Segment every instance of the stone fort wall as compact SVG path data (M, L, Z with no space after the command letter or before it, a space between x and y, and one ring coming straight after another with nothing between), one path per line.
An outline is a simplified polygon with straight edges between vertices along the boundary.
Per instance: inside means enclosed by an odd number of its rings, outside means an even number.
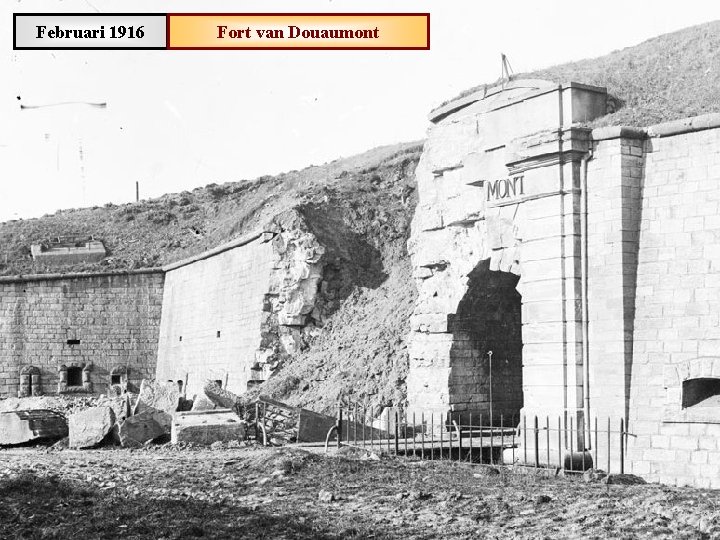
M240 393L246 389L247 381L253 378L250 372L261 344L261 327L264 301L268 288L273 259L272 243L263 240L262 235L256 235L226 250L211 256L185 261L168 267L163 298L163 314L159 338L157 373L158 379L186 382L188 397L201 390L207 380L216 380L233 391Z
M417 172L419 201L409 245L420 295L411 321L409 393L410 409L450 413L489 413L489 350L515 368L494 376L493 406L506 414L518 409L527 418L553 419L575 427L547 449L540 439L540 456L567 455L572 449L587 448L603 467L608 460L606 445L597 445L581 426L613 424L610 460L617 471L620 421L626 426L624 469L660 482L720 488L720 156L720 115L709 115L646 128L583 128L582 123L602 114L603 90L579 85L548 85L540 81L513 81L445 105L431 114L433 124Z
M163 273L158 269L119 273L29 276L22 278L0 278L0 397L17 396L20 390L31 391L20 386L21 371L36 368L40 377L38 392L53 394L58 392L62 366L85 368L91 387L74 388L79 391L105 392L110 384L112 371L129 384L139 386L141 379L154 376L161 311Z

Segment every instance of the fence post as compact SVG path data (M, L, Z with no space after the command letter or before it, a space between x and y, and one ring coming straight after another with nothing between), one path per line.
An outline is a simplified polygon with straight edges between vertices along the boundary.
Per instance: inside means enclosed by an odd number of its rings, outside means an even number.
M611 459L611 421L609 416L607 422L607 474L610 475Z
M557 427L558 449L558 468L563 468L564 470L564 465L562 461L562 446L563 448L562 441L562 425L561 418L562 417L558 416L557 421Z
M620 440L620 474L624 474L624 418L621 418L620 421L620 434L619 432Z
M396 407L395 414L395 453L397 457L399 454L399 412L397 408Z
M534 418L534 445L535 463L535 467L538 468L539 466L539 435L538 422L538 418L536 415Z
M340 404L339 407L338 419L337 426L338 427L337 432L338 430L337 437L337 447L339 450L341 446L342 432L343 417L342 404Z
M523 439L524 459L524 463L526 466L528 462L527 453L527 426L526 417L527 416L523 415Z

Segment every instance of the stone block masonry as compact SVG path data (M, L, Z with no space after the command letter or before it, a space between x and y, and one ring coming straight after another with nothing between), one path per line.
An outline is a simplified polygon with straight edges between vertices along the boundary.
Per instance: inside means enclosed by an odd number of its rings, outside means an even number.
M62 388L67 391L91 391L95 393L106 391L111 382L110 372L116 368L126 368L128 384L139 387L140 381L154 375L164 278L162 270L151 270L118 273L66 274L0 278L0 397L58 392L62 374L61 367L80 369L78 373L70 372L72 377L80 376L79 381L72 380ZM33 382L30 367L36 368L40 386Z
M604 91L574 84L558 86L540 81L511 81L449 103L431 114L432 126L417 171L419 200L409 244L419 295L411 321L408 395L410 410L440 413L487 413L492 404L496 415L520 411L530 426L536 417L565 425L561 439L539 440L540 455L560 456L581 449L589 450L600 466L609 463L616 470L620 463L620 425L630 433L623 436L625 468L652 481L720 489L720 192L720 115L707 115L646 128L613 127L590 130L577 125L603 113ZM590 433L596 423L613 428L610 454ZM489 352L506 361L503 371L494 372L490 398Z

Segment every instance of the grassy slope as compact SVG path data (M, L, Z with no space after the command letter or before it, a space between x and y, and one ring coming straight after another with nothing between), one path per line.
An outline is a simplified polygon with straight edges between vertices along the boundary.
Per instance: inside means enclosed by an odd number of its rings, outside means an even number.
M367 199L381 212L386 205L385 195L378 190L374 179L381 170L391 170L399 164L418 159L422 143L406 143L374 149L353 157L337 160L322 166L314 166L272 177L267 176L252 180L209 185L189 192L184 192L124 205L65 210L37 219L20 220L0 223L0 275L10 275L58 271L32 263L29 247L31 243L59 236L78 235L92 235L104 241L110 256L100 263L65 266L60 271L120 270L155 266L175 261L206 250L254 230L279 213L300 204L320 204L332 197L350 201L360 198ZM412 190L398 181L390 189Z
M610 94L621 100L623 106L618 111L596 120L593 126L620 125L643 126L711 112L720 112L720 20L653 38L636 46L616 51L602 57L564 64L524 74L518 74L515 78L540 78L562 83L571 81L607 87ZM478 86L461 93L466 95L482 87Z

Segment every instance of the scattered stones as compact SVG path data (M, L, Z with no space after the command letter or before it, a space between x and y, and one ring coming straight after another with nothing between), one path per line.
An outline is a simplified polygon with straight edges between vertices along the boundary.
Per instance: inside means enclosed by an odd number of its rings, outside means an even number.
M329 503L335 500L335 495L331 492L327 490L320 490L318 494L318 500L321 502Z
M534 501L536 505L539 505L548 503L552 501L551 497L545 494L541 494L537 496L536 495L535 501Z
M68 435L67 423L63 414L49 410L25 410L0 413L0 446L21 444L36 440L47 439L55 440L60 439Z
M148 441L151 441L166 434L165 424L167 420L167 414L155 411L146 411L139 414L134 415L128 418L118 426L117 433L120 444L125 447L139 447Z
M112 408L107 406L101 406L99 407L92 407L80 412L71 415L69 419L69 446L73 448L90 448L98 445L103 442L110 433L115 423L115 414Z

